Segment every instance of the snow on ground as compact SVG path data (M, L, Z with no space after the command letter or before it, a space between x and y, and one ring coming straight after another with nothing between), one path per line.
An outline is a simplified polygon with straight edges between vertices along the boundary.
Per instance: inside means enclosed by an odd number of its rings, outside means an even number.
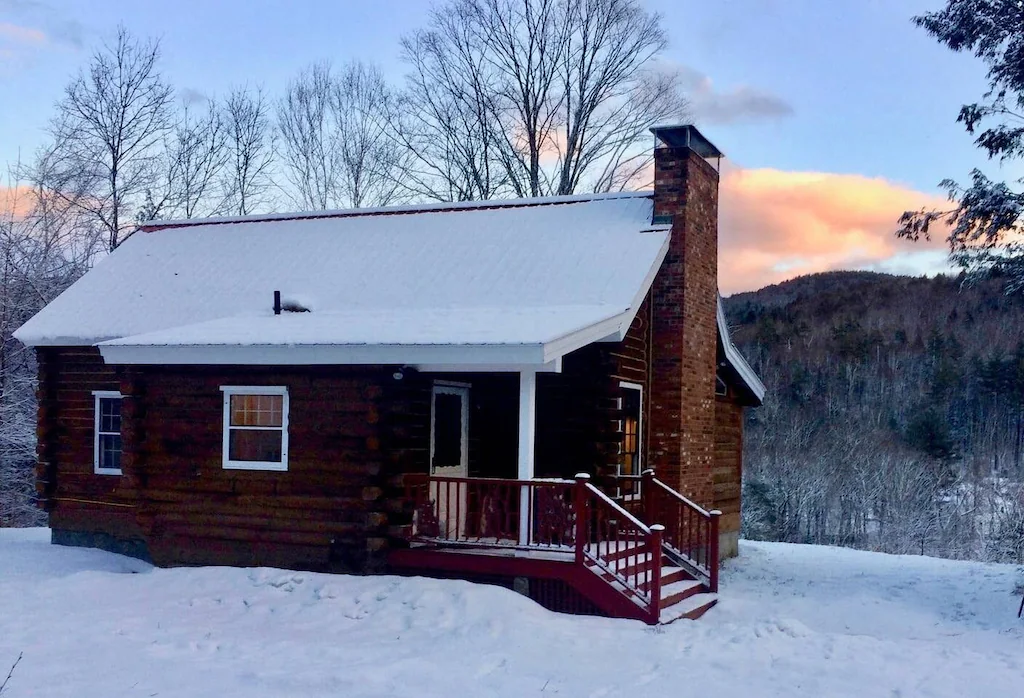
M508 590L460 582L390 577L350 577L266 569L208 568L158 570L135 560L97 551L49 546L47 530L0 530L0 682L19 652L25 653L3 697L205 696L258 698L262 696L631 696L879 696L892 697L1024 695L1024 621L1017 620L1017 567L885 555L822 547L744 542L739 560L729 561L723 575L720 604L701 620L652 629L638 622L552 614Z

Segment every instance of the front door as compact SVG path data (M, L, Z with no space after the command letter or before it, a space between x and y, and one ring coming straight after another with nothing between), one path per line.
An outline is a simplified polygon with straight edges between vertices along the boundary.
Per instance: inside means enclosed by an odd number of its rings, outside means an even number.
M460 384L438 383L433 386L431 406L431 435L430 452L431 474L435 476L459 478L468 477L468 456L469 386ZM466 531L467 509L467 487L465 483L442 481L431 482L431 499L437 503L437 512L441 536L450 539L464 537Z

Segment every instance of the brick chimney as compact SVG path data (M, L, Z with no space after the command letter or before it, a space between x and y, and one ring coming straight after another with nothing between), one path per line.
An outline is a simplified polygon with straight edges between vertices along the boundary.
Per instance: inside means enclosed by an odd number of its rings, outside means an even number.
M722 154L694 126L681 126L652 128L655 138L654 222L672 224L670 245L666 258L655 279L651 298L653 304L649 444L649 461L660 479L700 504L710 508L713 498L715 381L717 341L716 309L717 299L718 196L719 176L716 166Z

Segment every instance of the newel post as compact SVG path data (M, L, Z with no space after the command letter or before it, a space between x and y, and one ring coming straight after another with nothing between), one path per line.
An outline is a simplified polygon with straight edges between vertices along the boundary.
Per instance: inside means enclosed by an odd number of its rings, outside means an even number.
M651 624L656 624L660 621L661 599L662 564L662 544L665 527L660 524L654 524L650 526L651 532L650 538L651 560L649 593L650 597L650 612Z
M591 475L584 473L577 473L575 477L574 494L575 524L575 560L577 565L581 567L584 565L584 553L588 535L588 528L589 516L588 509L589 499L587 486Z
M644 521L649 525L657 520L657 516L654 499L655 495L655 488L654 484L655 472L653 468L648 468L642 472L641 477L642 478L640 495L642 502Z
M716 594L718 590L719 564L719 559L720 555L719 546L719 523L722 512L719 510L713 510L709 512L710 517L709 566L709 591Z

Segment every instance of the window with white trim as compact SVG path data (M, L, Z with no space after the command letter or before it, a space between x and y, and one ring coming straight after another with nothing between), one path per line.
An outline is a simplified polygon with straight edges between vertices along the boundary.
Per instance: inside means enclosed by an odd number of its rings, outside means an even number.
M287 388L282 386L222 386L223 398L223 468L228 469L239 469L283 471L288 470L288 416L289 402Z
M638 476L641 472L641 449L642 403L642 389L640 385L622 381L619 385L622 389L621 408L622 439L620 445L619 475Z
M94 391L94 473L106 475L121 475L122 438L121 433L121 413L122 395L116 391Z
M632 477L639 476L642 471L642 437L643 417L642 400L643 394L642 385L623 381L620 383L621 395L619 402L621 419L620 424L621 440L619 444L618 475ZM639 483L634 480L621 480L618 489L618 495L627 499L634 498L639 495Z

